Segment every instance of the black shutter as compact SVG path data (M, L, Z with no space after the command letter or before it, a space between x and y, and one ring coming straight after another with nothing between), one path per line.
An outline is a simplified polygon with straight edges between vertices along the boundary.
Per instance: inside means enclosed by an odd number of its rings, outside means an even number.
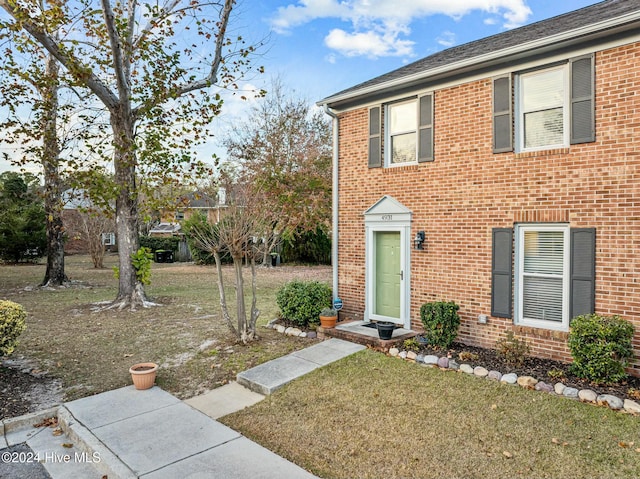
M374 107L369 110L369 141L368 164L369 168L382 167L381 142L381 107Z
M434 161L434 141L433 120L434 116L433 101L433 92L419 97L419 122L418 135L419 139L418 156L418 162L427 162Z
M571 134L570 143L575 144L595 141L594 83L594 59L592 54L587 56L579 57L570 60L571 90L570 96L571 102L570 116L571 124Z
M512 285L513 275L512 271L513 230L509 228L494 228L492 231L492 274L491 297L491 315L495 317L512 318Z
M596 251L595 246L596 236L596 232L595 228L572 228L570 231L570 305L570 319L576 316L595 312L595 257Z
M513 151L512 112L511 75L493 79L493 152L497 153Z

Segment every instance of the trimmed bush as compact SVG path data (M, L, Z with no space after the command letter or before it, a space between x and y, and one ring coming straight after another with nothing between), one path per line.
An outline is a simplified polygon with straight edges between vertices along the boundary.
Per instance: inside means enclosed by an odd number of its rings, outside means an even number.
M149 249L153 253L158 250L173 251L178 251L178 247L180 238L176 236L168 237L160 237L140 236L139 240L140 242L140 247L144 247Z
M26 327L25 321L27 315L22 305L10 301L0 300L0 356L10 355L18 344L17 339Z
M633 357L632 339L634 334L634 328L631 323L617 316L606 317L595 314L576 316L571 322L568 344L573 360L571 371L579 377L601 384L615 383L622 380L627 376L625 370L629 359Z
M424 303L421 307L420 311L421 319L425 329L425 336L428 340L429 345L436 347L445 349L449 347L457 337L460 318L457 312L460 307L454 302L445 302L441 301L437 302Z
M327 284L316 281L305 281L295 280L286 284L277 292L276 299L277 304L280 309L283 318L294 323L300 327L306 327L311 324L318 324L320 312L325 308L330 308L332 303L332 293L331 288Z
M526 340L517 338L512 331L507 331L506 336L496 341L496 353L506 361L507 363L518 367L523 365L527 356L530 352L530 348Z

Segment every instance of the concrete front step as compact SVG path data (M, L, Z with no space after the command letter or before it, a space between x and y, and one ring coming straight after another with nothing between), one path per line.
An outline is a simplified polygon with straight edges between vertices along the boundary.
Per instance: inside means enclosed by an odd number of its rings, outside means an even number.
M290 382L316 369L365 349L365 346L335 338L327 340L305 349L297 351L242 372L237 375L237 382L244 387L263 395L269 395Z

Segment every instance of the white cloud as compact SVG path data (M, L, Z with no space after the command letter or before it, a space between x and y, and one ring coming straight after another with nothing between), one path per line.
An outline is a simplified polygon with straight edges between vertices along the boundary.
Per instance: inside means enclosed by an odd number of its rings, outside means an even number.
M320 19L333 18L351 24L351 32L340 27L330 31L324 40L327 46L347 56L363 55L368 56L413 56L413 42L407 38L410 34L410 25L414 20L438 14L446 15L457 20L473 11L477 11L502 16L504 28L513 28L523 24L532 13L525 0L407 0L400 1L377 0L299 0L297 3L278 8L276 15L272 20L272 28L278 33L286 33L298 26ZM445 46L452 46L454 41L443 34L437 41Z
M436 40L439 44L447 48L454 46L456 44L456 40L455 35L453 32L449 31L444 31Z
M494 18L487 18L482 22L486 25L493 25L497 24L497 20Z
M366 32L356 33L349 33L339 29L333 29L327 36L324 41L329 48L339 51L346 56L366 56L370 57L393 56L400 56L411 55L414 42L407 40L400 40L396 32L381 34L372 30Z

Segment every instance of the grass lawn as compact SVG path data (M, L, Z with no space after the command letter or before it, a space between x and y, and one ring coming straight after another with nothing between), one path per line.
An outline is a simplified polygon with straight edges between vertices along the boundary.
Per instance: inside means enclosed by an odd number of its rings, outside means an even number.
M223 418L222 422L323 478L538 478L640 478L640 418L558 397L453 372L423 367L367 350L308 375L284 388L253 407Z
M311 340L287 337L265 328L259 327L261 340L246 346L238 344L219 315L219 300L214 267L177 263L152 265L151 285L146 288L148 295L161 306L135 311L98 310L96 303L115 299L118 284L110 267L117 263L117 256L106 256L105 269L93 269L89 256L66 257L66 273L75 284L69 288L41 289L36 287L44 278L45 265L0 265L0 298L21 303L28 311L27 327L11 359L22 358L36 361L37 367L62 380L66 401L132 384L128 368L136 362L154 361L162 366L158 374L157 384L180 398L188 398L234 380L237 372L312 344ZM330 281L330 267L298 267L285 266L274 269L259 269L258 290L259 326L277 316L276 290L287 281L294 278ZM235 304L231 283L227 280L229 304ZM232 268L226 267L225 273L231 281ZM246 279L250 279L250 269L245 269Z

